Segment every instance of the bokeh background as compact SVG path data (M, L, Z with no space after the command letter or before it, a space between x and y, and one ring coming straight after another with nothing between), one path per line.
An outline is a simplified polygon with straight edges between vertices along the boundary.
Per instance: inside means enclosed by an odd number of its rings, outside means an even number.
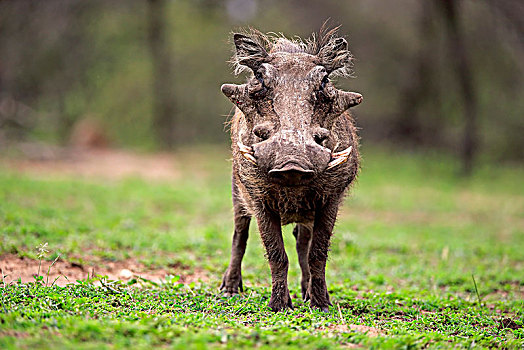
M218 89L223 82L241 82L245 77L234 77L228 61L232 52L229 36L234 28L252 26L264 31L307 38L328 19L333 26L341 25L340 33L347 38L355 58L355 78L339 82L339 86L363 93L365 100L355 111L364 147L368 145L394 150L444 152L457 156L462 162L456 171L468 173L478 162L522 164L524 160L524 3L517 0L467 0L395 1L363 0L344 1L252 0L123 0L101 1L62 0L40 1L0 1L0 148L40 158L44 145L113 147L152 151L204 144L228 144L228 134L223 125L231 111L231 104Z

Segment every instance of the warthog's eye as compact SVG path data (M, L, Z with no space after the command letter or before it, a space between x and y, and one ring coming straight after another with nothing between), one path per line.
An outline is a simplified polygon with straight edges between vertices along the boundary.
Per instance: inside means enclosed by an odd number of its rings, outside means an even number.
M320 85L320 89L323 90L324 90L324 89L329 82L329 80L328 75L325 75L322 80Z
M268 90L261 73L256 71L255 76L256 81L254 81L250 90L251 96L256 99L259 99L265 96Z
M260 85L264 86L264 81L261 73L259 72L258 71L255 75L256 80L258 81Z
M270 125L266 124L262 124L255 126L253 129L253 134L262 140L267 140L269 137L271 132L271 128Z
M324 76L321 81L318 90L316 91L316 95L317 97L319 102L328 102L330 99L329 92L327 86L327 85L330 81L328 77L328 75L324 75Z
M323 145L323 142L328 138L330 133L329 130L328 130L324 128L320 128L314 132L313 136L316 143L320 145Z

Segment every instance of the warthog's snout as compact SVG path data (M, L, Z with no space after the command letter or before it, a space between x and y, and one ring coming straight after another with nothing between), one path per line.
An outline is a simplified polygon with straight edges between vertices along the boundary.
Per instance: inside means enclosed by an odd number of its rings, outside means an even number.
M313 179L314 175L314 171L309 169L305 169L299 165L294 163L288 163L283 166L269 171L269 176L272 181L279 184L287 186L291 186L304 185L309 183Z

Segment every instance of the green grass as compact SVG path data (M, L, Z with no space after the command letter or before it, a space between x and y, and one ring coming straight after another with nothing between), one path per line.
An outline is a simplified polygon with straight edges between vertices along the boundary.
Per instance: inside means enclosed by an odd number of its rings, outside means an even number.
M155 182L134 178L119 181L89 180L22 175L0 168L0 252L36 258L38 245L47 241L50 252L45 259L52 260L59 254L64 259L99 257L116 260L133 257L153 267L178 263L208 271L213 278L200 284L183 286L174 278L161 285L148 284L141 286L105 281L105 286L97 287L89 281L65 287L46 286L40 282L22 285L15 283L3 286L0 313L0 348L55 348L146 347L159 346L189 349L216 347L233 348L278 348L325 349L358 344L364 347L401 348L498 347L523 348L524 342L524 169L500 166L482 167L472 179L456 177L456 160L440 155L396 154L364 149L364 161L359 180L341 211L332 244L327 271L328 286L334 306L327 315L313 310L299 298L299 270L290 226L285 228L284 235L291 263L289 281L295 310L273 314L267 306L270 288L270 275L258 234L253 226L243 267L245 294L230 299L222 298L216 289L228 262L232 228L228 156L226 152L205 150L205 154L180 155L185 164L178 179L170 182ZM379 334L366 333L365 328L354 329L351 325L371 326Z

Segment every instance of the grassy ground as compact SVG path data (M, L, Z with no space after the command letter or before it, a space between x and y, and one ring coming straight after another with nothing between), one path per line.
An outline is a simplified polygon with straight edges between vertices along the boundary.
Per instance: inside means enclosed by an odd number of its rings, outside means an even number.
M295 310L273 314L267 306L270 288L270 275L258 234L253 226L243 267L244 294L227 300L216 289L228 262L232 228L228 156L226 152L208 150L204 153L179 154L180 174L176 181L156 182L133 178L122 181L24 175L0 167L0 254L11 253L37 259L37 245L47 242L49 251L44 258L52 261L57 255L66 260L135 258L153 268L181 264L191 273L192 269L204 269L213 277L200 283L183 285L173 276L160 285L146 282L141 285L103 280L102 287L88 281L63 287L45 285L45 278L28 284L8 283L9 279L3 284L0 314L0 348L56 348L145 347L158 346L189 349L214 347L235 348L277 348L326 349L346 346L412 348L435 347L496 347L523 348L524 339L524 168L481 168L472 179L465 180L455 176L456 160L436 155L392 155L381 151L364 149L364 166L359 180L339 215L327 270L328 287L334 306L328 315L312 310L300 300L299 270L290 226L285 229L285 239L291 263L289 279Z

